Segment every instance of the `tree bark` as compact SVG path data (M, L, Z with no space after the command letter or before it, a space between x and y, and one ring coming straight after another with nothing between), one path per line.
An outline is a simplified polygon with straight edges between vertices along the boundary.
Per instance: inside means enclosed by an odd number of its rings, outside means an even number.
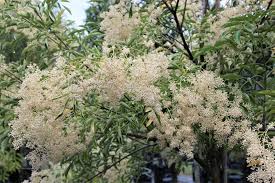
M227 183L227 151L223 148L217 148L213 143L211 147L211 144L205 151L200 154L198 154L195 156L194 157L198 163L199 163L206 173L206 179L211 180L212 183Z
M222 149L222 150L217 149L217 150L215 154L213 151L212 156L213 154L212 159L208 159L210 160L209 167L208 166L209 172L210 170L209 176L213 183L227 183L227 155L226 151Z
M214 170L214 172L212 172L212 182L215 183L222 183L221 178L223 177L220 177L221 175L219 171L219 168L215 167Z
M228 177L227 173L228 165L228 152L225 150L223 153L223 183L228 183Z
M195 183L201 183L200 176L200 166L196 160L194 160L193 163L194 164L193 167L193 172L194 178L195 180L194 179Z

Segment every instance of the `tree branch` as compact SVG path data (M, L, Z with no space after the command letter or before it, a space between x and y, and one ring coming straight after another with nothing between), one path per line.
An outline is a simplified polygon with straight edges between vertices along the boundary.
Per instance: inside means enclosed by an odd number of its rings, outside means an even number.
M69 45L64 42L59 35L56 34L56 32L54 32L50 26L46 27L44 25L44 28L47 28L50 32L51 33L55 36L60 43L68 50L70 50L70 49ZM35 14L37 15L42 22L44 21L42 17L39 12L35 9L34 10ZM51 23L55 23L53 19L52 21L51 17L50 20L53 22ZM52 40L57 44L55 40L53 38Z
M133 151L127 155L114 162L114 163L108 166L103 170L99 172L95 175L90 178L89 181L91 181L98 176L105 172L109 169L115 166L123 160L136 153L145 149L149 147L152 147L157 145L157 143L153 144L150 144L142 147Z
M273 2L273 0L270 0L267 7L265 11L268 11L270 8ZM267 16L265 16L261 19L260 24L260 25L263 24L264 21L266 20Z
M187 3L187 0L185 0L183 12L183 13L182 17L183 15L181 23L181 27L183 27L183 24L185 19L185 15Z
M174 19L176 24L177 31L180 36L183 43L184 49L187 51L189 59L193 61L194 61L194 58L186 41L184 37L183 32L181 25L177 16L177 11L179 0L177 0L176 6L174 10L170 5L169 7L169 4L165 1L167 0L162 0L162 1L168 9L173 16Z
M4 69L4 71L6 71L8 74L5 75L10 76L10 78L14 77L12 78L15 79L19 81L21 84L23 81L23 80L17 76L7 69ZM2 73L3 73L3 72L2 71ZM6 73L4 73L4 74L5 74Z
M132 137L140 139L147 140L155 142L158 140L155 138L149 138L146 136L139 134L127 133L126 135L130 137Z

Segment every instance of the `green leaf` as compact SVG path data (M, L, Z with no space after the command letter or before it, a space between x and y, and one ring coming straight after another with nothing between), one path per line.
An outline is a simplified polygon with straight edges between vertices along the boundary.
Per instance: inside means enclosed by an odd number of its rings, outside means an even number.
M253 92L257 95L266 95L270 96L275 97L275 90L260 90L262 91Z
M241 76L239 74L235 73L227 73L229 74L222 75L222 77L223 79L233 81L241 79Z
M237 44L240 44L240 39L241 31L240 30L236 32L235 35L235 40Z

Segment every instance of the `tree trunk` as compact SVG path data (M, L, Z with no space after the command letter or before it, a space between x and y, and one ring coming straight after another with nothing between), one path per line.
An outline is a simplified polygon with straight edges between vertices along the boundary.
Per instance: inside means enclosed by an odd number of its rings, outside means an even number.
M214 172L214 175L212 175L212 182L215 183L222 183L221 179L220 174L219 172Z
M227 183L227 152L224 150L219 150L215 152L217 153L212 153L213 156L209 157L212 158L208 160L210 160L210 163L207 165L211 165L207 168L210 170L209 175L209 176L213 183Z
M201 136L200 142L201 140L200 146L198 146L197 152L198 153L194 154L194 159L199 163L206 173L205 178L209 180L213 183L227 183L227 162L228 164L227 156L227 152L225 147L218 146L214 138L213 137L213 133L208 133L208 134Z
M200 166L196 160L194 160L193 163L193 174L194 178L193 176L195 183L201 183L200 176L200 171L201 173L200 168Z
M223 183L228 183L228 177L227 173L228 165L228 152L225 150L223 153Z
M214 148L210 150L208 151L210 152L203 154L206 155L202 158L197 155L195 159L202 167L206 173L207 175L203 177L206 179L211 180L212 183L227 183L227 152L222 148L218 149ZM199 181L194 181L197 182Z
M220 169L221 168L217 166L219 165L214 165L214 167L212 167L212 169L210 173L211 182L214 183L223 183L223 174Z

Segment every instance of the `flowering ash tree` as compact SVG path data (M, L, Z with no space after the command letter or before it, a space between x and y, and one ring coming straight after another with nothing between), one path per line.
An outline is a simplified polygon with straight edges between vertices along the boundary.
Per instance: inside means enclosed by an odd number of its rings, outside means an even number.
M4 117L0 139L9 139L4 148L1 148L0 154L21 153L32 167L32 176L23 182L130 182L141 173L146 165L143 155L150 152L159 153L172 164L179 168L184 160L194 159L205 171L210 181L214 183L224 182L226 171L224 155L237 150L246 153L247 167L251 169L251 174L247 178L249 182L262 183L275 182L275 139L270 132L275 124L274 35L274 8L272 0L241 0L224 2L201 0L153 0L133 2L129 0L121 0L117 2L92 2L91 6L94 16L101 12L99 17L88 19L82 29L76 31L62 18L64 11L69 11L66 7L62 7L57 0L16 2L11 0L0 1L2 21L0 21L1 31L1 69L0 108L0 115ZM7 34L13 36L14 46L24 43L19 52L8 54L5 41L2 36ZM6 174L15 170L5 169ZM101 7L107 11L100 12Z

